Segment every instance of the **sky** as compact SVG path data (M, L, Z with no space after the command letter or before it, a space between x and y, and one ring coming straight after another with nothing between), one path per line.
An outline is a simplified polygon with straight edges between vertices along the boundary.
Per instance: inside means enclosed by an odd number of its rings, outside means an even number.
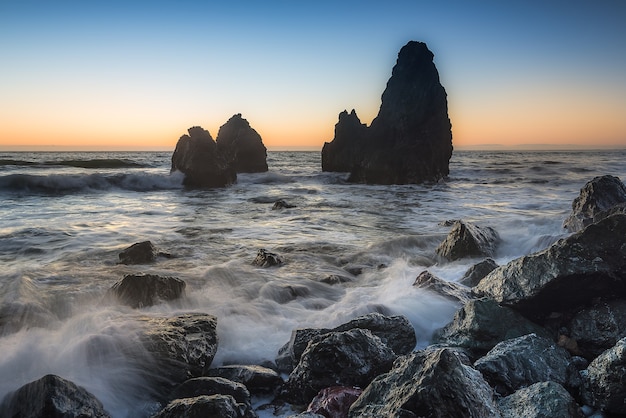
M362 1L244 0L236 1L140 0L0 0L0 150L34 149L173 150L179 137L191 126L202 126L216 138L219 127L236 113L242 113L270 149L309 147L316 150L332 139L340 111L355 109L362 122L369 125L378 112L381 96L401 47L411 40L425 42L434 54L442 85L447 90L454 148L525 147L626 147L626 2L619 0L555 0L547 1L443 0L435 2L418 0Z

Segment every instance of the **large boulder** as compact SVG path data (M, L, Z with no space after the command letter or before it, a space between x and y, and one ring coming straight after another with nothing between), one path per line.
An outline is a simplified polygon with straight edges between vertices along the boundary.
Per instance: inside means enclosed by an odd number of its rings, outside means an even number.
M72 382L55 375L47 375L37 380L26 384L15 391L6 395L0 405L0 416L16 418L27 417L76 418L88 417L101 418L109 418L109 414L104 409L100 401L82 387L78 386Z
M603 353L591 362L587 369L583 374L583 387L582 394L585 401L590 404L603 411L616 414L626 414L626 385L625 381L626 377L626 338L623 338L612 348Z
M567 390L557 383L550 381L532 384L534 385L521 389L514 393L500 400L498 404L503 418L582 418L585 416L577 403Z
M217 146L209 132L200 127L193 127L188 129L188 135L181 136L177 143L175 150L172 156L171 172L179 171L184 173L184 177L183 184L188 187L206 188L223 187L236 182L236 171L234 165L218 151Z
M447 348L423 350L398 358L391 371L376 378L350 408L349 418L370 417L411 418L423 417L434 418L454 417L495 418L500 417L493 391L478 371L471 367L467 358L459 352Z
M499 240L499 236L493 228L489 227L481 227L470 222L464 221L455 221L445 240L437 247L436 252L439 256L452 261L467 257L494 257L496 246Z
M382 102L377 116L368 128L362 124L354 111L349 114L345 111L340 114L339 121L335 127L335 137L332 142L324 144L322 151L322 171L350 171L349 181L376 184L396 184L419 183L426 181L436 181L448 175L449 163L452 153L452 132L447 107L447 95L439 79L439 75L433 61L433 54L423 42L410 41L400 50L396 64L382 96Z
M237 173L245 173L264 172L268 171L267 158L267 151L262 141L261 137L250 125L246 119L243 119L241 114L235 114L223 125L219 129L216 141L218 151L229 161L233 162Z
M617 214L590 225L583 230L557 242L547 249L512 261L496 269L484 278L473 290L477 294L491 297L503 305L509 306L523 313L527 317L540 320L552 312L562 312L579 308L598 297L615 298L626 296L626 214Z
M590 224L598 221L617 211L626 212L626 187L618 177L606 175L596 177L590 181L580 190L580 195L572 202L572 211L568 217L564 222L563 226L571 232L577 232Z
M210 369L205 375L219 377L243 384L253 394L262 394L273 393L282 385L283 381L280 375L274 370L258 365L225 365L220 367Z
M203 417L236 418L256 418L256 414L247 405L237 402L232 396L228 395L217 394L215 395L201 395L196 397L177 399L171 402L163 409L151 418L196 418Z
M184 296L186 284L183 280L173 277L165 277L147 274L145 275L126 275L122 280L115 283L112 287L110 291L120 302L133 308L140 308L152 306L162 301L170 301L178 299Z
M590 306L578 311L571 319L566 327L569 333L569 337L577 342L577 346L583 356L591 360L599 355L606 350L613 347L618 341L626 335L626 300L623 299L608 301L599 301Z
M167 253L159 251L150 241L145 241L136 243L125 249L121 252L119 254L120 263L129 265L134 264L146 264L154 262L159 257L171 258L171 255Z

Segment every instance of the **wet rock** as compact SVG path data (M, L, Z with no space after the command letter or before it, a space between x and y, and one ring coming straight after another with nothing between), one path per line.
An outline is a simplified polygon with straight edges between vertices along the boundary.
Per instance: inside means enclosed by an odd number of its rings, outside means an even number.
M440 82L438 73L433 61L433 55L424 43L411 41L400 50L397 62L383 94L379 112L369 128L362 124L354 111L349 114L345 111L339 115L339 121L335 127L335 137L331 142L325 143L322 152L322 171L350 171L349 181L373 184L400 184L436 181L449 174L448 164L452 153L452 139L451 126L447 110L447 95Z
M283 380L277 372L271 369L257 365L228 365L210 369L206 374L209 376L215 376L223 378L243 384L253 394L264 394L273 393L283 384Z
M459 283L464 285L470 287L476 286L482 279L499 266L492 258L488 258L472 266L465 272L463 276L459 281Z
M201 396L190 398L177 399L169 403L165 408L151 418L189 418L208 417L231 418L255 418L256 414L243 404L237 403L235 399L229 395L201 395Z
M238 403L250 404L251 395L247 388L243 384L220 377L198 377L186 381L175 389L170 396L170 399L190 398L205 395L209 396L219 394L232 396Z
M593 359L606 350L612 347L622 338L626 335L626 300L622 299L610 301L600 301L576 313L570 321L567 327L569 330L569 337L575 340L581 355L589 359Z
M455 315L452 321L441 329L436 331L433 342L439 344L454 347L460 347L468 351L472 358L480 358L500 342L532 333L545 337L550 338L549 333L538 325L528 320L517 312L509 308L501 306L496 302L490 299L478 299L466 303Z
M499 236L493 228L487 227L481 227L470 222L462 221L456 221L451 230L444 241L437 247L436 252L439 256L451 261L469 257L493 257L494 255Z
M323 283L330 284L328 285L333 285L352 282L353 280L352 278L345 276L334 274L332 274L320 280Z
M618 213L589 226L583 230L557 242L547 249L512 261L506 265L498 268L484 278L473 290L476 294L492 297L500 303L518 310L526 316L541 321L551 312L561 312L578 309L598 297L613 299L626 296L626 215Z
M237 173L247 173L264 172L268 171L267 158L267 151L262 141L261 137L240 114L235 114L223 125L219 129L216 141L218 152L234 164Z
M183 184L188 187L207 188L223 187L236 182L237 177L234 165L218 152L216 144L209 132L200 127L193 127L188 129L188 135L184 135L178 140L175 151L172 156L171 172L179 171L185 174Z
M332 386L328 388L322 389L309 405L306 412L309 413L319 414L324 417L329 418L347 418L350 407L362 393L362 389L355 387Z
M321 389L333 386L353 386L364 387L368 385L374 377L389 370L396 357L395 353L377 337L368 330L354 329L344 332L332 332L318 337L308 345L301 357L300 361L283 386L281 397L291 403L299 405L308 404Z
M583 375L583 384L582 395L584 400L589 404L608 413L617 414L626 414L626 338L623 338L612 348L604 352L591 362L589 366Z
M568 217L564 222L563 226L571 232L577 232L590 224L598 221L618 211L626 212L626 187L618 177L606 175L596 177L590 181L580 190L580 195L572 202L572 211Z
M483 357L474 362L474 367L481 372L489 384L500 394L505 396L511 394L517 390L539 382L552 381L571 389L577 389L580 385L580 379L577 368L572 364L570 354L564 349L558 346L552 341L546 338L540 337L535 334L530 334L516 338L500 342Z
M264 249L259 249L256 257L253 261L252 264L259 267L271 267L278 266L282 265L284 261L283 261L282 257L274 253L269 252Z
M158 256L159 257L171 258L171 255L167 253L159 251L150 241L143 241L145 242L136 243L125 249L119 254L120 263L129 265L134 264L148 264L156 261Z
M279 370L285 373L291 373L300 360L302 354L306 348L309 342L319 335L326 334L332 330L328 329L319 329L308 328L304 329L296 329L292 331L290 340L280 348L275 362Z
M285 209L294 208L297 206L288 203L288 202L282 199L278 199L273 205L272 210L276 210Z
M0 405L0 416L17 418L24 417L44 417L79 418L86 417L105 418L109 417L100 401L82 387L76 385L72 382L55 375L50 374L24 385L15 391L6 395Z
M456 283L446 281L437 277L425 270L418 275L413 285L414 286L431 292L456 302L465 303L471 299L471 292L466 288Z
M534 385L521 389L511 395L501 399L498 403L503 418L582 418L585 416L573 397L560 384L550 381L532 384Z
M170 301L178 299L184 296L186 284L183 280L172 277L165 277L154 275L126 275L122 280L114 284L109 291L122 303L133 308L140 308L152 306L162 301Z
M443 348L423 350L398 358L389 372L374 379L352 406L349 414L350 418L365 417L442 417L457 417L492 418L500 416L492 390L479 372L472 368L465 356L451 349Z

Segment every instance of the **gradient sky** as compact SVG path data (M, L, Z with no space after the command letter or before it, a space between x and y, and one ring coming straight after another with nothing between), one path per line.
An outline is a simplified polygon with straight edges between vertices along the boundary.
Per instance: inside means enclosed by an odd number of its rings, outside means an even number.
M433 52L441 80L448 93L449 114L453 127L453 143L456 148L497 144L576 145L626 147L626 0L480 1L277 1L194 1L0 0L0 149L30 148L171 149L189 126L200 125L216 136L219 127L235 113L241 113L261 135L267 147L321 146L332 139L339 111L355 109L363 122L369 124L378 111L381 96L400 48L410 40L425 41Z

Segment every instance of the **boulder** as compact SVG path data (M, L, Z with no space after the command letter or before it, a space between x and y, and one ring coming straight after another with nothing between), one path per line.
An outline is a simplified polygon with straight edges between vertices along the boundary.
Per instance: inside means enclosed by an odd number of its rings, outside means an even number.
M255 258L252 263L254 265L260 267L270 267L279 266L283 264L283 258L277 254L269 252L264 249L259 249Z
M279 349L277 357L275 360L278 370L285 373L291 373L300 360L302 354L306 348L309 342L319 335L326 334L332 330L326 329L305 328L292 330L290 340Z
M406 356L401 357L395 362L391 371L374 379L352 406L349 413L349 418L368 417L412 418L423 417L458 417L491 418L500 417L493 391L477 370L473 369L464 355L451 349L443 348L418 351Z
M489 227L481 227L470 222L462 221L455 221L451 230L444 241L437 247L436 252L439 256L451 261L469 257L493 257L495 252L496 246L499 240L499 236L493 228Z
M603 411L614 414L626 414L626 386L625 382L626 374L626 338L622 338L615 346L604 352L590 363L589 367L583 374L583 385L582 394L584 401Z
M172 157L171 172L179 171L184 173L184 177L183 184L188 187L201 188L208 188L223 187L236 182L236 170L233 164L218 152L217 146L209 132L200 127L193 127L188 129L188 135L183 135L178 141Z
M471 294L469 290L463 286L453 282L446 281L435 276L426 270L418 275L413 285L415 287L421 288L434 293L452 301L464 303L471 299Z
M513 308L530 318L540 321L552 312L561 312L578 309L598 297L612 299L626 296L626 214L617 214L590 225L583 230L555 243L547 249L512 261L496 269L484 278L473 290L476 294L491 297L502 304Z
M350 407L363 392L361 388L353 387L334 386L328 388L322 389L309 405L306 412L310 413L319 414L324 417L329 418L347 418Z
M517 312L509 308L501 306L492 299L478 299L466 303L455 315L452 321L441 329L437 330L433 338L434 343L452 347L459 347L467 350L471 357L476 358L483 356L500 342L532 333L545 337L550 338L549 333L538 325L528 320Z
M253 395L273 393L284 383L281 376L274 370L258 365L227 365L210 369L205 375L219 377L243 384Z
M267 158L267 151L262 141L261 137L250 125L246 119L243 119L241 114L235 114L223 125L219 129L216 141L218 152L233 164L237 173L249 173L264 172L268 171Z
M382 102L377 116L368 128L361 123L354 110L349 114L345 111L339 115L339 121L335 127L335 138L329 143L325 143L322 150L322 171L350 171L349 181L373 184L405 184L439 180L449 174L449 163L452 153L452 132L447 107L447 95L439 79L439 75L433 61L433 54L423 42L410 41L400 50L396 64L382 96Z
M278 199L273 205L272 210L276 210L285 209L294 208L297 206L288 203L288 202L282 199Z
M120 264L124 264L128 265L135 264L148 264L154 262L159 257L171 258L170 254L159 251L150 241L143 241L145 242L136 243L125 249L119 254Z
M508 340L499 343L484 356L474 363L474 367L479 370L490 385L500 394L506 396L511 394L517 390L539 382L552 381L571 389L577 389L580 385L580 379L577 369L572 363L570 354L563 348L557 346L553 341L535 334L530 334Z
M488 258L472 266L465 272L463 276L459 281L459 283L464 285L470 287L476 286L482 279L499 266L492 258Z
M388 371L397 356L390 348L368 330L358 329L353 329L345 332L332 332L321 336L310 342L302 355L299 363L289 376L281 393L281 398L291 403L299 405L308 404L317 394L321 389L333 386L352 386L365 387L377 376Z
M50 374L24 385L17 390L6 395L0 405L0 416L17 418L22 417L41 417L80 418L84 417L109 418L109 414L104 409L100 401L82 387L78 386L72 382L55 375Z
M526 388L521 389L510 395L500 400L498 404L503 418L582 418L585 416L580 407L575 400L562 386L555 382L548 381L534 384Z
M578 312L572 317L567 326L570 338L576 341L580 354L586 358L591 359L596 357L606 350L612 347L622 338L626 335L626 299L621 299L610 301L598 301L591 306L585 308Z
M133 308L140 308L152 306L162 301L170 301L178 299L184 296L186 284L183 280L172 277L165 277L147 274L149 275L126 275L122 280L115 283L110 290L110 291L120 302Z
M151 418L191 418L208 417L231 418L256 418L256 414L252 411L244 404L238 403L231 395L202 395L197 397L177 399L171 402L163 409Z
M577 232L590 224L598 221L618 211L626 212L626 187L618 177L606 175L596 177L590 181L580 190L580 195L572 202L572 211L568 217L564 222L563 226L571 232Z
M243 384L220 377L198 377L186 381L176 388L170 396L170 400L185 398L191 398L203 395L209 396L219 394L232 396L238 403L250 405L251 397L250 392Z

